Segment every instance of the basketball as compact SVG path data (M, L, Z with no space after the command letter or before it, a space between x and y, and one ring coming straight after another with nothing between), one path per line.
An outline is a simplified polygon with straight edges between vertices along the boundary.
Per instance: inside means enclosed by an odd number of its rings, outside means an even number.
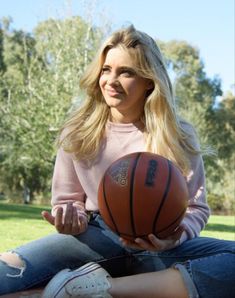
M98 194L98 204L100 213L104 221L111 230L122 237L129 240L133 240L138 237L145 238L151 233L160 239L164 239L173 233L179 225L183 218L187 207L188 199L188 191L185 179L176 165L167 159L159 155L147 152L138 152L126 155L112 163L106 171L99 185Z

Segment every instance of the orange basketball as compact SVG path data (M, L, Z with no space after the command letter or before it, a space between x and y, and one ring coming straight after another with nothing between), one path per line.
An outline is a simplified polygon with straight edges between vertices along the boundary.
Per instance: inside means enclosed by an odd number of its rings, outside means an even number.
M178 168L169 160L161 156L152 153L144 152L138 152L126 155L112 163L105 173L100 183L98 193L98 203L100 212L103 219L110 229L122 237L131 240L137 237L145 238L148 234L153 233L159 238L165 238L172 234L178 226L183 218L187 207L188 199L188 191L185 179Z

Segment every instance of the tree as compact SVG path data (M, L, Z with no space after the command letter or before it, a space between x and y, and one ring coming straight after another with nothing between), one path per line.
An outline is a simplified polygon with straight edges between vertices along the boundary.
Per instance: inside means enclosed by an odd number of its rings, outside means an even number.
M33 53L34 39L28 34L21 31L11 30L10 25L11 21L6 19L2 23L2 48L3 66L0 76L0 100L1 104L0 115L0 131L1 143L0 148L1 164L0 168L1 174L1 184L7 184L12 189L18 188L21 183L22 177L21 168L24 167L24 162L20 153L23 149L20 137L24 131L21 126L20 112L26 101L26 89L28 73L28 67Z
M0 148L1 159L0 164L1 180L12 192L29 188L31 193L37 195L44 192L49 191L55 154L54 142L57 131L65 116L77 99L79 92L79 79L86 65L95 51L102 35L99 29L94 28L78 17L62 20L48 20L38 25L35 29L34 35L30 35L21 31L11 30L10 26L4 32L4 47L3 51L6 70L1 76L1 125L0 134L2 141Z
M207 175L208 190L212 198L216 198L217 202L211 202L211 205L221 208L230 208L231 196L228 191L229 186L224 180L228 173L229 166L224 166L231 163L234 151L234 111L234 98L231 94L223 97L219 105L217 105L218 98L222 95L220 79L216 76L212 79L207 77L201 57L198 49L183 41L172 41L165 43L159 42L166 59L166 63L173 78L176 97L176 102L180 113L183 118L191 122L196 128L199 134L202 145L204 148L208 146L214 150L217 154L209 157L207 156L204 157Z
M213 169L211 169L210 177L215 177L213 185L211 185L211 189L213 189L213 192L217 194L217 200L216 204L218 205L220 209L230 211L234 210L235 175L235 150L234 152L235 144L235 96L230 92L229 92L223 96L220 102L217 107L213 109L212 114L212 120L208 129L210 131L211 141L216 146L217 150L217 158L216 160L218 172L216 173L212 172Z

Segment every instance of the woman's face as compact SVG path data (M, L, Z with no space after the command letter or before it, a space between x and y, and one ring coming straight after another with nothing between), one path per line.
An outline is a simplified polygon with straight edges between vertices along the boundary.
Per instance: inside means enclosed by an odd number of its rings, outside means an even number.
M111 120L117 122L133 122L139 120L143 112L145 101L147 91L152 88L152 83L150 80L141 77L136 74L133 62L129 53L120 47L116 47L109 50L107 53L102 69L99 81L99 85L101 89L104 98L111 111Z

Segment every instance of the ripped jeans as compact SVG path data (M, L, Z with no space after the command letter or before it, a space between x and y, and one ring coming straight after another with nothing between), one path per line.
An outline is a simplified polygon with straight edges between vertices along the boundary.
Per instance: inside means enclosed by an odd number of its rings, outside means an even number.
M113 277L122 276L146 272L163 270L170 267L174 267L179 270L184 281L190 297L215 298L228 298L235 297L235 242L201 237L196 238L187 241L175 248L167 251L157 253L124 248L119 241L118 236L111 232L104 223L100 215L96 214L93 217L86 232L77 236L65 235L56 233L31 242L12 251L14 253L19 256L22 262L22 266L18 268L9 265L0 260L0 295L6 294L28 289L32 287L45 285L57 272L65 268L69 268L73 269L91 261L99 262Z

